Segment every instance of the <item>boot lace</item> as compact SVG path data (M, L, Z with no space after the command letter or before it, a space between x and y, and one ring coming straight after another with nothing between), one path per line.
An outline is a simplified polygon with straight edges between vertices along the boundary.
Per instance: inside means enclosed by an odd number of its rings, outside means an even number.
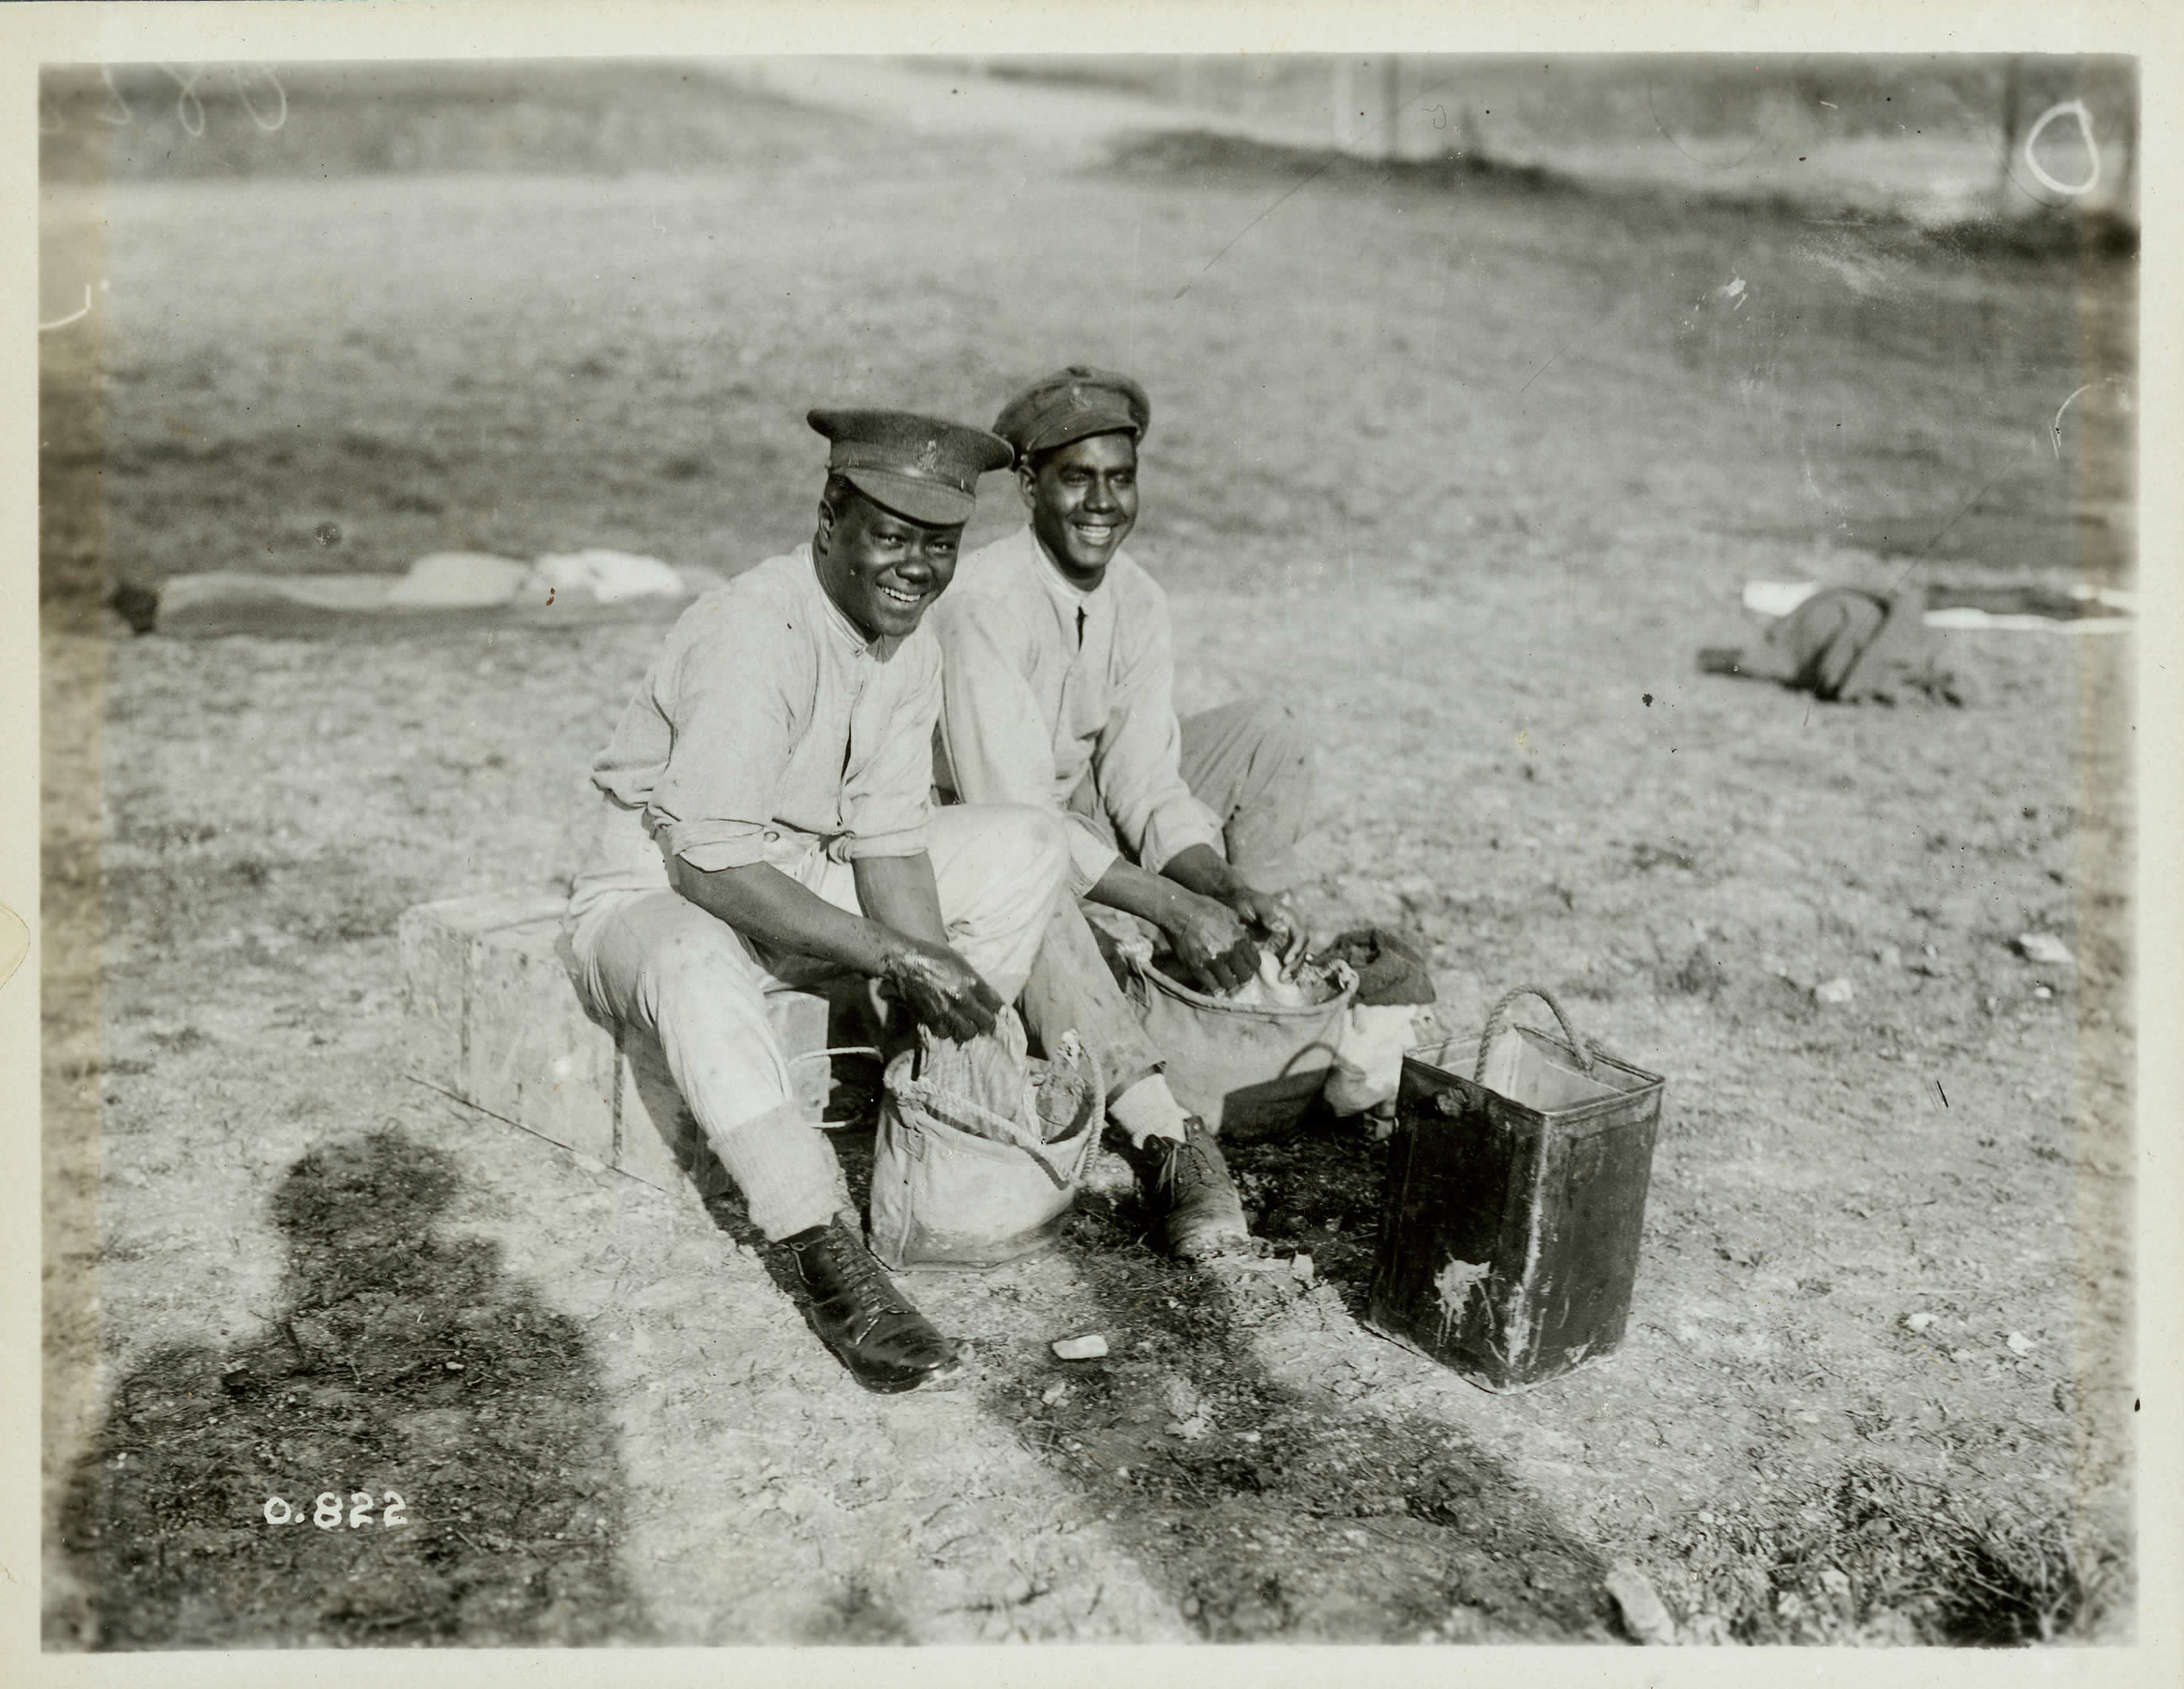
M1219 1175L1210 1156L1195 1134L1180 1141L1167 1158L1162 1172L1162 1182L1171 1192L1182 1196L1220 1182Z
M840 1276L844 1288L873 1313L911 1313L880 1263L861 1241L835 1227L819 1239L817 1246Z

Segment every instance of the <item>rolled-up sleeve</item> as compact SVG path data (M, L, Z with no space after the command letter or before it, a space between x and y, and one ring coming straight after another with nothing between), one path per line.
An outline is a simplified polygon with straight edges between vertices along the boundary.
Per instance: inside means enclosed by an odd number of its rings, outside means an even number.
M1066 811L1067 839L1071 861L1068 887L1071 896L1086 897L1120 856L1119 850L1084 817Z
M895 700L885 724L884 735L844 794L843 815L847 834L838 853L844 860L916 856L928 850L933 733L942 705L939 649L928 641L916 651L905 646L898 658L916 661L916 677L904 696Z
M1032 663L1028 630L1017 625L1004 601L972 598L940 607L934 622L944 655L940 744L956 797L969 804L1024 804L1052 812L1060 802L1050 726L1027 677ZM1067 889L1072 896L1083 897L1104 876L1119 853L1081 822L1067 828L1071 861Z
M723 611L695 637L658 683L672 695L660 701L673 730L672 744L647 805L646 822L666 850L706 872L749 865L763 860L782 780L794 745L796 696L811 689L810 658L794 642L765 637L772 631L758 617Z
M1191 794L1180 772L1181 730L1173 702L1173 652L1171 632L1165 614L1150 615L1126 643L1118 633L1118 648L1128 652L1111 699L1108 718L1094 749L1093 762L1100 796L1118 837L1144 869L1157 873L1180 852L1201 843L1223 852L1221 826L1211 811Z

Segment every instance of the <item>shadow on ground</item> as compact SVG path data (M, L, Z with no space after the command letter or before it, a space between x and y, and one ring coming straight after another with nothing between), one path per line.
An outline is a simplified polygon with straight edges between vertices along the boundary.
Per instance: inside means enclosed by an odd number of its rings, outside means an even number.
M1137 1200L1084 1191L1061 1244L1079 1282L1053 1317L1110 1335L1115 1352L1095 1363L1060 1363L1042 1343L1018 1343L956 1318L946 1323L967 1340L982 1408L1084 1494L1114 1540L1205 1638L1215 1641L1613 1641L1602 1558L1562 1530L1502 1464L1438 1421L1374 1413L1367 1404L1276 1383L1253 1350L1252 1334L1295 1295L1286 1273L1221 1276L1184 1269L1145 1246ZM1383 1150L1331 1121L1297 1139L1239 1150L1234 1157L1244 1186L1288 1193L1260 1228L1284 1249L1316 1249L1330 1290L1312 1307L1346 1331L1365 1302ZM707 1203L716 1225L755 1251L777 1286L801 1310L808 1304L784 1251L766 1245L733 1193ZM1013 1324L1023 1277L1004 1269L992 1274L911 1274L903 1280L915 1299L944 1277L953 1292L992 1290L995 1321ZM821 1642L902 1641L903 1627L852 1588ZM831 1132L851 1193L868 1190L873 1140L869 1129ZM1050 1592L1033 1579L1020 1598L1033 1603ZM1202 1420L1205 1430L1177 1436L1167 1427Z
M320 1146L294 1163L273 1199L273 1217L290 1250L283 1304L265 1338L223 1353L196 1346L158 1351L125 1376L64 1504L62 1536L87 1593L90 1647L108 1649L454 1643L487 1647L644 1641L647 1622L616 1562L624 1488L597 1365L576 1326L500 1269L495 1245L437 1230L459 1186L450 1159L392 1130Z
M1113 1352L1103 1361L1061 1364L1040 1349L988 1388L983 1404L1105 1513L1110 1530L1206 1638L1216 1641L1611 1641L1611 1612L1600 1555L1564 1532L1502 1463L1435 1419L1374 1413L1368 1401L1277 1383L1254 1351L1253 1335L1299 1295L1287 1272L1214 1274L1180 1269L1145 1246L1134 1196L1082 1198L1064 1241ZM1285 1253L1304 1243L1316 1249L1328 1289L1304 1302L1311 1316L1346 1332L1367 1292L1381 1151L1350 1130L1331 1128L1278 1145L1240 1147L1232 1157L1242 1185L1286 1193L1260 1227Z

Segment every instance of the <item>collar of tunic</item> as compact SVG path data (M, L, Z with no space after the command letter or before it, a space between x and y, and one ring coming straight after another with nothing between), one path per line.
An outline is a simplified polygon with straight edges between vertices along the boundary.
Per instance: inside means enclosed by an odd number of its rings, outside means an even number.
M1090 678L1106 671L1115 624L1117 594L1106 589L1106 580L1089 591L1074 586L1061 571L1028 524L1018 532L1018 541L1053 608L1068 672L1064 688L1072 692L1099 683Z
M1090 606L1100 588L1081 588L1067 577L1033 529L1028 526L1023 531L1031 552L1039 566L1040 577L1050 590L1071 608L1072 616L1076 608Z
M842 642L858 653L869 655L876 661L886 661L900 644L899 638L867 635L833 600L818 576L810 542L805 542L788 554L800 560L814 594L822 605L822 620Z

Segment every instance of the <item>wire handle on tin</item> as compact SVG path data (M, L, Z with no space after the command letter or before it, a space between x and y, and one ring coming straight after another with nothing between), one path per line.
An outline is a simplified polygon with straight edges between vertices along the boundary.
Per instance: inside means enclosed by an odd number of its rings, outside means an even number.
M1596 1060L1591 1045L1577 1033L1565 1011L1552 994L1538 986L1518 986L1503 994L1490 1012L1482 1036L1473 1083L1483 1084L1490 1046L1502 1029L1508 1011L1518 998L1529 995L1540 997L1552 1012L1568 1045L1575 1053L1583 1071L1591 1072Z
M850 1056L866 1057L877 1061L883 1060L883 1052L875 1046L839 1046L801 1052L789 1056L788 1059L791 1066L803 1061Z
M786 1060L792 1068L800 1062L844 1056L864 1057L883 1063L885 1058L883 1051L873 1046L838 1046L792 1054ZM857 1116L835 1120L822 1119L816 1123L822 1130L846 1129L869 1122L868 1112L861 1111Z

